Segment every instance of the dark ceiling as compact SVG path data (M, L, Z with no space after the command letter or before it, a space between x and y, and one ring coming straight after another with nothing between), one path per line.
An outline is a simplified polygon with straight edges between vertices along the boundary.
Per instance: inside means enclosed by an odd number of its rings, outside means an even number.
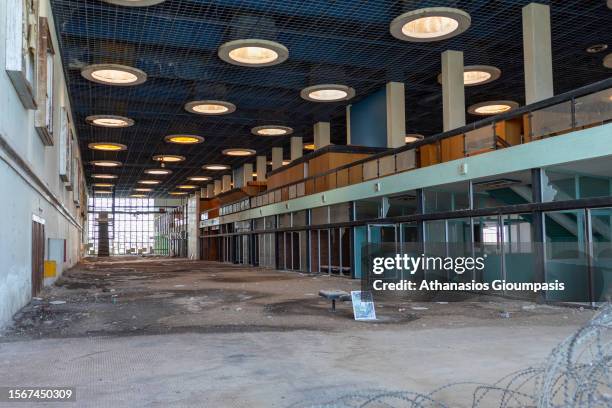
M456 1L410 0L398 1L368 0L239 0L172 0L150 7L122 7L95 0L51 0L80 144L87 174L93 173L90 160L111 159L123 161L124 166L111 171L119 175L116 193L127 194L140 178L145 178L144 169L156 166L151 158L155 153L180 154L188 157L184 163L168 166L175 171L156 190L156 196L171 189L193 175L220 175L200 170L203 164L222 162L237 166L246 160L225 158L220 150L230 147L249 147L269 156L272 146L289 146L289 137L259 137L251 135L250 128L263 124L280 124L293 127L296 135L312 141L312 124L319 120L332 121L332 143L345 144L345 102L326 104L309 102L300 98L300 89L315 83L339 82L356 88L354 102L379 89L388 81L400 81L406 84L407 131L431 135L441 131L441 88L436 79L440 69L440 53L447 49L464 50L466 65L487 64L502 69L501 79L488 84L466 88L466 105L492 99L511 99L524 104L521 21L521 9L530 0L460 0ZM609 77L610 71L601 66L604 53L588 54L584 48L597 43L612 43L612 11L607 8L605 0L556 0L540 2L551 5L555 92L559 93ZM470 13L472 21L468 31L449 40L425 43L402 42L389 35L389 22L406 11L433 6L457 7ZM218 46L237 38L260 38L278 41L289 49L289 60L279 65L262 68L239 67L223 62L217 55ZM147 83L134 87L116 87L91 83L80 76L80 68L93 63L117 63L136 67L148 73ZM236 104L237 112L217 117L204 117L188 113L183 108L184 104L195 99L224 99ZM136 121L136 126L123 129L106 129L89 126L84 118L96 114L126 115ZM203 144L192 146L171 145L163 142L163 136L178 132L196 133L207 138ZM87 149L87 143L103 141L127 144L129 150L117 153L95 152ZM468 115L468 122L478 119Z

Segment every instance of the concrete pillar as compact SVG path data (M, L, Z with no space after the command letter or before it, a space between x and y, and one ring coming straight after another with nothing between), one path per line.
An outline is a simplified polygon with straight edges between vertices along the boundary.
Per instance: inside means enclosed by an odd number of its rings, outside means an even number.
M206 187L207 192L206 195L207 198L211 198L215 196L215 185L213 184L208 184Z
M290 160L293 161L298 159L302 157L303 153L303 139L302 137L294 136L295 137L291 137L290 142L291 143L290 148Z
M256 165L257 181L266 181L266 156L257 156L256 159ZM282 163L282 158L281 161Z
M281 147L273 147L272 150L272 170L282 167L283 157L283 148Z
M222 184L221 180L216 179L218 180L214 180L214 194L215 196L219 195L222 191Z
M314 141L315 149L317 150L326 146L330 144L330 136L331 132L330 127L330 122L317 122L314 126Z
M387 128L387 147L392 148L396 148L405 145L405 137L406 133L405 124L405 87L404 83L396 82L390 82L386 84L386 106Z
M464 73L463 52L459 51L448 50L442 53L442 85L443 107L443 130L447 131L461 127L466 124L465 113Z
M535 3L531 3L522 8L523 39L524 59L525 93L526 103L529 104L554 96L552 63L550 9L548 5Z
M247 186L248 182L252 182L253 180L253 164L251 163L245 163L242 167L242 177L241 182L242 186Z
M231 186L232 180L232 176L230 175L223 175L222 178L222 192L224 192L228 191L232 188Z
M206 187L203 187L201 188L199 193L201 198L208 198L207 191Z

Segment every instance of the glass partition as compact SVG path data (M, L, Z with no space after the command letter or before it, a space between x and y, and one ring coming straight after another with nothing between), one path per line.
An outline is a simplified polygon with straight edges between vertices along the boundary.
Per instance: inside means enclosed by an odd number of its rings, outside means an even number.
M427 188L423 190L425 206L425 213L445 212L470 209L469 182L463 182L451 184L443 185Z

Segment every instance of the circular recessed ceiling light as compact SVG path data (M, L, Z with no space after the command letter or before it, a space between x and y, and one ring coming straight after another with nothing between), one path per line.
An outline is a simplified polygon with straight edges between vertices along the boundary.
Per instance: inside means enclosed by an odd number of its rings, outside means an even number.
M130 86L142 84L146 81L147 77L146 73L136 68L115 64L94 64L86 67L81 71L83 77L91 81L102 84L120 86Z
M170 192L167 194L177 196L181 195L185 195L189 194L187 192L177 191L172 191L174 192Z
M164 140L169 143L180 144L196 144L204 142L204 138L200 136L194 135L185 135L182 134L178 135L170 135L165 137Z
M185 104L185 110L192 113L203 115L220 115L232 113L236 110L236 106L230 102L215 100L201 100L197 101L193 101Z
M208 164L201 167L205 170L216 171L229 170L230 168L230 166L221 164Z
M604 51L608 48L608 45L604 43L600 43L602 44L595 44L590 46L586 48L586 52L591 54L598 53Z
M150 185L156 185L161 183L161 181L157 180L139 180L138 182L139 184Z
M167 175L172 173L172 170L167 169L163 168L156 168L152 169L147 169L143 172L146 174L153 175Z
M88 144L88 148L93 150L108 151L122 151L127 149L127 146L122 144L116 143L104 142L101 142L97 143L92 143Z
M150 192L154 190L151 188L135 188L134 191L141 192Z
M92 161L91 164L95 166L102 167L118 167L122 166L122 163L117 161L103 160L99 160L95 161Z
M288 49L283 45L273 41L257 39L238 39L240 40L231 41L224 44L219 48L218 54L221 59L231 64L243 66L262 67L279 64L287 60L289 53Z
M108 3L113 4L130 7L144 7L159 4L165 1L166 0L102 0Z
M354 89L345 85L337 84L321 84L319 85L310 86L303 89L300 94L303 99L315 102L334 102L348 100L354 97L355 93Z
M184 190L195 189L199 187L195 185L178 185L177 188L180 189Z
M444 7L435 7L415 10L403 14L395 18L390 25L390 32L394 37L404 41L419 42L437 41L453 37L460 34L465 31L470 27L471 21L470 15L464 11L459 9Z
M252 149L240 148L232 148L228 149L225 149L221 152L225 155L230 156L244 157L245 156L251 156L256 154L256 151Z
M131 194L130 197L133 198L144 198L148 196L145 194Z
M423 140L424 139L424 135L415 133L411 134L407 134L405 137L405 144L412 143Z
M94 194L112 194L112 191L100 190L96 190L95 189Z
M495 67L486 65L471 65L464 67L464 85L467 86L481 85L497 80L501 75L501 70ZM442 74L439 74L437 78L438 82L442 84Z
M603 61L603 66L607 68L612 69L612 53L608 54L607 54Z
M291 127L275 125L266 125L262 126L253 127L251 131L254 135L267 136L278 136L287 135L293 133L293 129Z
M108 183L94 183L93 186L95 187L110 188L114 187L114 184Z
M211 177L205 176L190 176L192 177L188 177L188 180L197 182L210 181L211 179Z
M306 150L314 151L316 148L315 144L313 143L304 143L303 149Z
M94 126L112 128L120 128L129 127L134 125L134 121L131 119L126 117L114 115L91 115L86 118L86 122Z
M91 174L92 178L101 179L115 179L119 177L117 175L109 174Z
M151 158L155 161L166 163L174 162L180 162L185 160L185 156L175 155L156 155Z
M256 178L257 177L257 173L255 172L253 172L252 175L253 178Z
M498 100L494 101L488 101L475 104L469 107L468 110L469 113L475 115L494 115L503 113L509 111L518 107L519 106L517 102L506 100Z

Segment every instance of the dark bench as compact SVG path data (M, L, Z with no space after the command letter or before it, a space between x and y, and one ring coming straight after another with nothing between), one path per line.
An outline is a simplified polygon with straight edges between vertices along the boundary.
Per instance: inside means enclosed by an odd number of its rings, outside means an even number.
M318 295L332 301L332 306L331 311L334 312L336 311L336 300L345 301L351 301L351 295L345 291L337 290L320 290Z

